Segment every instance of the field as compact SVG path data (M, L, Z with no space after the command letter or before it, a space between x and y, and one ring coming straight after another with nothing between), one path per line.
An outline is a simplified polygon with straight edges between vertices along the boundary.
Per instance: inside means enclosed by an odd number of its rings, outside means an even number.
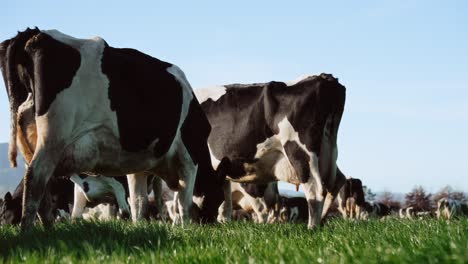
M332 220L319 230L308 231L305 224L284 224L264 225L249 223L235 223L207 226L191 225L183 227L153 222L134 225L123 221L97 222L60 223L48 230L38 227L22 235L17 227L5 226L0 227L0 253L5 263L25 262L30 263L67 263L71 262L104 263L112 262L119 263L254 263L468 263L468 217L448 223L434 219L418 220L397 220L358 222L345 221L340 219Z

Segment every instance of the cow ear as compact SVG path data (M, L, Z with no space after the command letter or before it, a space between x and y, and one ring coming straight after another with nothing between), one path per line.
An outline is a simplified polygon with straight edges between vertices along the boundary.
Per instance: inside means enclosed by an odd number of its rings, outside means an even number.
M226 177L231 169L231 162L229 158L225 157L221 160L221 161L216 170L217 177L219 182L224 182L226 178Z
M10 202L12 200L12 196L10 192L7 192L4 197L4 199L5 203Z

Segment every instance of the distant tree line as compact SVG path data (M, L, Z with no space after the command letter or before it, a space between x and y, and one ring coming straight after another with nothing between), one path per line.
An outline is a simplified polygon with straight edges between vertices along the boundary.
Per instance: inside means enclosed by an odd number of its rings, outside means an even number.
M403 204L394 197L394 194L388 191L384 191L378 198L376 198L377 194L373 193L371 189L363 185L365 196L366 201L375 201L383 203L392 208L398 209L404 207L413 207L415 211L428 211L432 210L437 207L437 202L442 198L449 198L455 200L464 201L468 199L467 194L461 191L455 191L451 186L446 186L436 193L432 194L428 192L421 186L415 186L410 192L405 195L405 200Z

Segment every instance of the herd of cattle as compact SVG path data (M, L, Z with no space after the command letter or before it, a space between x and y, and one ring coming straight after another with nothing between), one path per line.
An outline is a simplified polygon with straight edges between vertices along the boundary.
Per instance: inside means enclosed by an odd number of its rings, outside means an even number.
M336 199L343 217L360 219L389 215L391 210L383 204L366 202L360 180L347 179L337 167L337 136L345 102L345 88L330 74L310 76L291 83L277 82L229 85L207 89L192 89L183 72L176 66L132 49L111 47L102 38L78 39L54 30L29 29L0 44L0 65L10 104L11 119L9 158L11 165L15 168L18 149L27 163L25 176L12 195L7 192L1 205L0 218L1 223L20 223L23 230L29 229L37 219L47 226L68 215L72 218L114 216L138 221L152 217L183 224L190 221L203 223L222 222L238 219L252 219L258 223L272 222L305 221L311 229L321 224ZM280 197L277 180L303 186L305 197ZM455 202L444 200L439 202L438 215L449 218L457 212ZM103 203L113 205L100 212ZM409 208L400 214L412 216Z

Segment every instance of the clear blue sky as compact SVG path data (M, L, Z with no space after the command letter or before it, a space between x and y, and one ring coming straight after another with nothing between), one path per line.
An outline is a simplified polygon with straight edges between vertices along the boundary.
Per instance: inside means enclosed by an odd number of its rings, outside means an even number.
M274 80L291 80L305 74L333 73L347 89L346 106L339 133L339 165L347 175L360 178L373 189L406 192L418 183L433 192L448 183L457 189L468 191L468 173L464 165L467 164L468 134L468 1L228 1L139 1L30 1L16 0L3 2L0 23L0 40L8 39L28 26L37 26L43 29L56 29L73 36L85 38L100 35L113 46L134 48L181 66L194 88L237 82L244 83ZM1 81L0 91L0 142L8 142L9 112L5 89Z

